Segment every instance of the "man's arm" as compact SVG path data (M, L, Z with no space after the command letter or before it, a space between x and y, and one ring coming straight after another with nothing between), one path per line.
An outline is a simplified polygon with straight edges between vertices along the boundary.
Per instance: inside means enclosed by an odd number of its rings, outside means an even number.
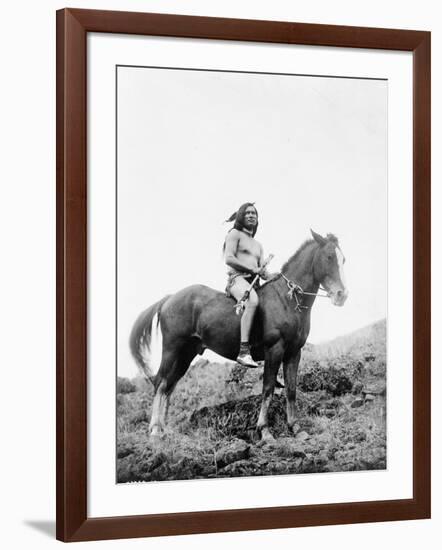
M228 266L233 268L239 271L242 271L246 273L255 274L257 270L253 270L248 267L236 257L237 250L240 236L236 231L237 230L233 230L228 233L226 238L225 255L225 262Z

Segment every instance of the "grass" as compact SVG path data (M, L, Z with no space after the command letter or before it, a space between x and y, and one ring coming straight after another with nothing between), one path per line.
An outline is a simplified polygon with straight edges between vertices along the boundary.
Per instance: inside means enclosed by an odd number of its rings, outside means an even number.
M153 396L152 386L139 377L131 381L119 379L117 399L117 469L119 482L298 473L378 469L386 468L386 398L382 391L386 381L385 322L380 322L366 329L324 345L305 347L298 378L297 420L296 435L287 431L284 390L277 390L269 412L269 425L277 440L271 445L262 444L255 429L260 403L262 369L246 369L230 364L210 363L204 359L197 360L178 384L172 397L167 430L162 438L149 439L148 427ZM375 388L376 393L370 401L364 399L366 388ZM227 457L220 462L219 456Z

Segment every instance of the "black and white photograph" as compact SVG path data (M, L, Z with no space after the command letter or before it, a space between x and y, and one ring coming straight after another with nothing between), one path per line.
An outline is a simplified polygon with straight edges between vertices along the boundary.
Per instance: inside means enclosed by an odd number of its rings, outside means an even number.
M117 483L350 471L386 469L387 313L387 80L304 75L234 72L120 65L117 69L117 268Z

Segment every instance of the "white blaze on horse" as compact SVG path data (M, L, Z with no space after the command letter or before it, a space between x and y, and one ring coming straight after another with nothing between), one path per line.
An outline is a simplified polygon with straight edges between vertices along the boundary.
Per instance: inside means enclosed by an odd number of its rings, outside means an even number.
M273 395L278 371L282 363L286 390L287 420L290 429L295 423L296 380L301 351L309 335L311 310L320 287L324 288L334 305L343 306L348 295L344 277L344 265L345 259L336 237L330 234L324 237L312 231L313 239L306 241L283 266L280 274L258 289L259 305L255 317L250 340L252 357L256 360L265 360L264 367L262 401L257 427L264 439L272 439L268 424L268 408ZM223 293L203 285L192 285L164 298L151 306L139 316L131 332L130 341L131 352L142 373L153 382L155 392L149 429L152 435L160 434L165 425L170 398L178 381L186 372L192 360L207 348L232 361L237 357L240 345L240 318L235 314L234 301ZM155 349L154 342L161 343Z

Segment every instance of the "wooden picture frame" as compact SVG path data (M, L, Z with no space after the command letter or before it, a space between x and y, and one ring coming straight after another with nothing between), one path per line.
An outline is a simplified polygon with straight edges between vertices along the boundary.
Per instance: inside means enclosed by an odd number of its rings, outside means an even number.
M430 518L430 32L320 25L270 21L243 20L157 14L65 9L57 12L57 507L57 539L64 541L76 541L293 527L350 523ZM413 53L413 394L413 499L231 510L213 510L197 512L100 518L88 518L87 509L87 253L87 88L87 36L89 32L130 34L354 48L405 51Z

